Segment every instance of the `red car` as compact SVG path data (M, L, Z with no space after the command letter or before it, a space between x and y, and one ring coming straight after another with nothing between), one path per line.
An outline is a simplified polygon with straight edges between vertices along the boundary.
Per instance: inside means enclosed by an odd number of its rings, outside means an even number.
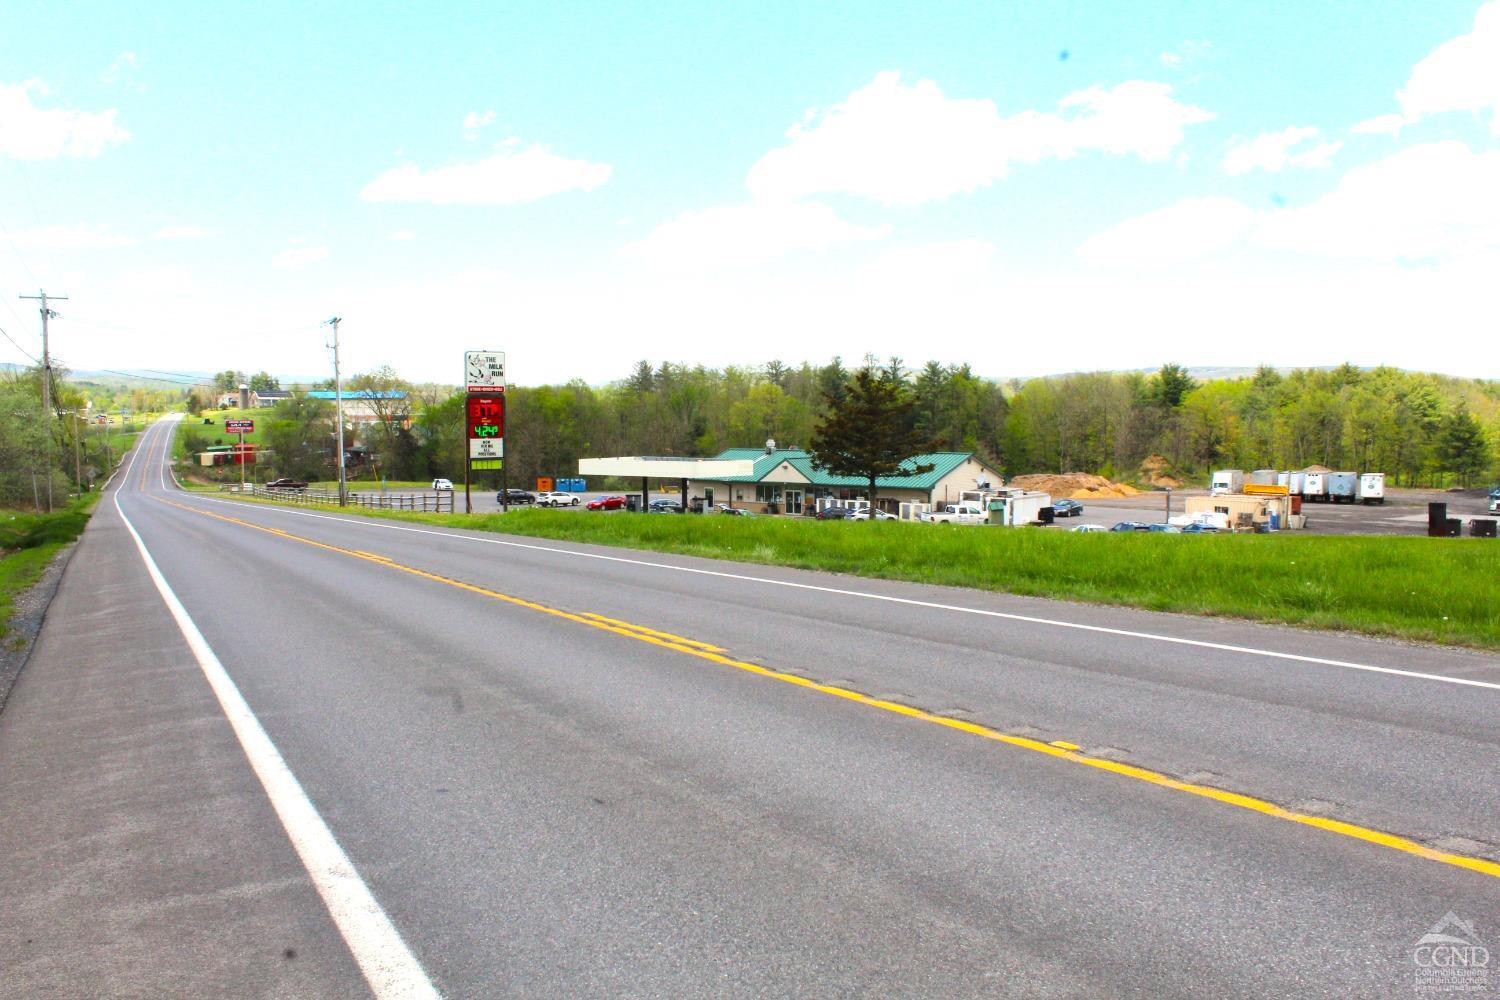
M587 502L586 509L591 510L615 510L623 508L627 505L626 498L620 495L609 495L596 498Z

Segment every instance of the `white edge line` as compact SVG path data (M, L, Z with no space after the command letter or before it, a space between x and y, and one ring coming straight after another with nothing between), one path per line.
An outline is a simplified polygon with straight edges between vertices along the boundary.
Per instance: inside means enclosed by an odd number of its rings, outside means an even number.
M209 683L297 853L373 993L380 998L437 998L440 994L340 845L159 569L141 537L121 507L117 490L113 501L144 562L150 576Z
M197 500L358 525L524 549L761 584L805 590L1047 626L1311 664L1500 691L1500 683L1236 645L961 606L881 594L690 567L521 542L398 525L374 519L340 517L272 506L250 505L184 491L184 495Z

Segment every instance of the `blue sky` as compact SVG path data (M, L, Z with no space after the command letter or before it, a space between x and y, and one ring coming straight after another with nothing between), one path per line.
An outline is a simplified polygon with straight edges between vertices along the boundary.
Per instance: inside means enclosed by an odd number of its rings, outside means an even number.
M1500 351L1475 359L1463 345L1494 337L1500 222L1500 3L1208 4L480 5L442 10L370 5L117 5L9 3L0 48L0 289L65 291L55 351L74 367L322 373L328 366L318 321L340 313L351 371L390 362L410 378L456 381L464 348L504 348L518 382L621 378L637 357L718 365L898 354L910 363L967 361L994 377L1161 364L1379 364L1500 377ZM7 297L0 324L28 352L39 350L34 310ZM1 340L0 360L23 360Z

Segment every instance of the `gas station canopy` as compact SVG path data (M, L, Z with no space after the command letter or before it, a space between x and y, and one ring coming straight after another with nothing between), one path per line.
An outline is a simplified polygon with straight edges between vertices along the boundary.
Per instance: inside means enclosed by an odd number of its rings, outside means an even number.
M582 476L615 476L625 478L680 480L696 479L719 480L727 476L748 476L753 474L755 461L748 459L710 459L683 457L637 457L579 459L578 473Z

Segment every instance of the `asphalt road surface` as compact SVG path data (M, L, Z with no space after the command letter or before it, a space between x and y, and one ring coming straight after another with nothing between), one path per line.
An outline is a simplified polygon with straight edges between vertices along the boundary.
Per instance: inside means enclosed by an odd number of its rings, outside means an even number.
M639 996L1393 997L1455 982L1418 943L1439 924L1473 956L1500 953L1500 662L1491 655L1292 630L382 522L180 492L163 468L170 423L151 428L95 514L0 724L0 995ZM1480 986L1500 993L1494 959Z

